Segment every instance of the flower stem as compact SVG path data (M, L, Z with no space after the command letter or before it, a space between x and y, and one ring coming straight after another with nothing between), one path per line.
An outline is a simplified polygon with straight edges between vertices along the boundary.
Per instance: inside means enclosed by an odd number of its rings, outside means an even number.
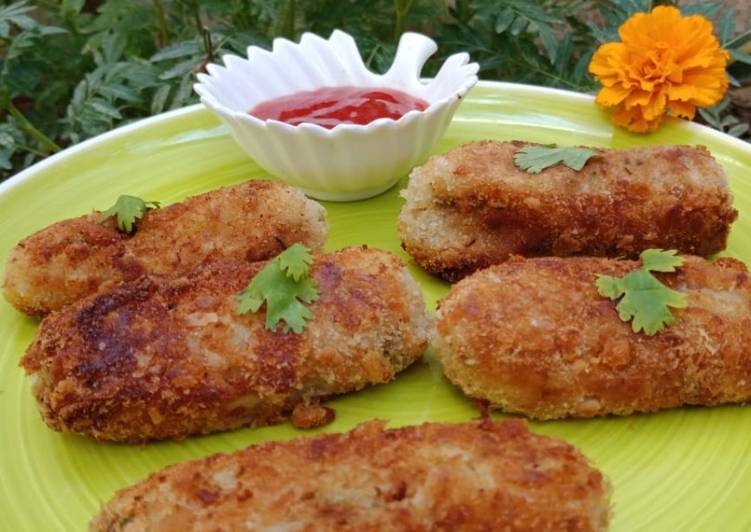
M161 47L165 46L169 40L169 35L167 27L165 11L161 0L153 0L156 17L157 35L158 46Z
M53 153L61 151L62 148L56 143L35 127L26 117L12 102L8 102L7 108L10 114L15 118L20 121L23 129Z
M394 41L398 41L401 35L404 31L406 17L410 10L414 1L415 0L394 0L395 14L394 37Z
M287 0L281 8L276 26L276 35L286 38L290 40L294 39L296 11L296 0Z
M204 23L203 25L200 9L200 4L198 0L194 0L192 3L193 10L193 14L197 30L199 35L203 35Z

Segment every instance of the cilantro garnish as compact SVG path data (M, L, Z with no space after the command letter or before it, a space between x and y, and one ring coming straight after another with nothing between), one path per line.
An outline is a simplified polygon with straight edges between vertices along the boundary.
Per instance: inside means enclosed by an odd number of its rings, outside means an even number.
M596 150L578 147L558 147L554 144L545 146L527 146L517 150L514 156L514 161L517 167L530 173L537 174L549 167L559 164L563 164L573 170L580 171L590 158L598 154Z
M161 203L154 201L145 201L138 197L127 195L120 195L113 206L106 210L102 214L102 221L106 220L112 216L116 216L116 223L118 230L128 233L133 231L136 220L141 219L149 208L159 208Z
M675 319L669 308L684 308L688 305L686 295L665 285L654 276L650 271L665 272L672 272L685 261L676 255L676 250L649 249L641 253L642 267L620 278L599 274L596 283L600 295L615 300L620 299L616 307L621 320L626 321L632 320L632 330L637 333L642 330L648 337L675 323Z
M268 330L275 331L279 322L284 321L284 333L291 331L297 334L301 333L307 320L313 318L313 312L302 304L312 302L318 299L319 295L315 281L308 277L313 258L308 249L300 244L294 244L271 261L258 272L245 289L237 295L237 314L244 314L258 311L266 302L266 318L265 325Z

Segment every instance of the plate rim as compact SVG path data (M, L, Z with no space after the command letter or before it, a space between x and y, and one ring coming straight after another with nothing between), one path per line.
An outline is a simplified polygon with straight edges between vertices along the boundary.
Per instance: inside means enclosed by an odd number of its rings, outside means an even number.
M138 142L141 134L151 139L166 141L170 137L161 135L159 131L155 134L139 127L169 128L170 135L181 135L182 132L201 131L210 132L212 136L218 133L229 143L229 134L219 122L210 121L204 117L201 105L198 104L135 121L66 149L13 176L9 181L21 177L13 186L4 187L5 183L0 183L0 199L9 197L14 198L14 194L25 194L24 190L13 190L15 185L25 184L30 187L37 187L44 184L50 176L48 171L63 167L69 160L73 165L88 164L91 157L96 156L88 151L106 149L114 139L118 139L118 146L128 147L132 141ZM487 82L480 85L487 91L501 90L504 100L527 96L531 99L554 98L569 112L584 109L587 104L593 100L592 95L563 90L512 83L494 82ZM683 135L692 134L709 135L701 139L683 138L684 142L701 140L708 143L712 142L718 150L729 150L730 155L744 155L740 162L745 165L745 154L751 151L745 142L739 141L744 147L737 146L723 138L728 136L705 127L698 124L674 123L666 133ZM590 113L580 119L583 124L594 119L607 134L601 136L597 142L608 142L616 139L615 135L619 130L612 125L596 107L592 104ZM481 106L486 110L494 113L499 121L508 116L493 105L484 101L484 94L476 95L472 104ZM648 143L655 144L655 139L648 136L634 136L621 130L620 135L628 141L634 140L638 143ZM617 521L619 529L622 517L618 515L626 506L617 505L615 518L611 522L611 526ZM739 476L728 493L732 494L731 489L741 486L744 477ZM63 529L68 525L59 519L55 524ZM212 450L210 454L230 451L224 449ZM7 512L7 519L15 519L15 513ZM0 529L3 529L4 517L0 514ZM99 505L107 500L99 494ZM70 187L70 183L64 180L61 186ZM751 181L743 178L743 188ZM153 473L158 469L150 469L145 475ZM623 524L624 529L629 526L630 521ZM613 498L613 505L620 500ZM129 139L126 135L135 135ZM0 477L0 489L3 483ZM606 474L613 479L606 469ZM118 490L127 486L123 484ZM260 441L271 441L264 438ZM16 524L9 520L8 524ZM111 184L111 179L105 181ZM294 436L301 437L302 433ZM77 174L71 174L74 178Z
M41 173L49 167L74 156L96 148L101 144L119 138L139 129L146 128L163 121L168 121L201 112L210 112L203 103L197 103L188 106L140 119L101 134L69 147L49 156L0 183L0 196L4 195L20 184L34 178L36 174ZM558 96L595 104L595 95L551 87L503 81L479 80L475 87L530 91L538 95ZM742 140L699 123L682 119L674 119L673 123L679 128L702 135L707 135L734 148L744 151L751 156L751 143ZM471 98L474 88L467 93L464 98ZM650 134L644 134L642 138L648 138ZM461 105L456 112L461 113ZM618 126L612 125L614 132Z

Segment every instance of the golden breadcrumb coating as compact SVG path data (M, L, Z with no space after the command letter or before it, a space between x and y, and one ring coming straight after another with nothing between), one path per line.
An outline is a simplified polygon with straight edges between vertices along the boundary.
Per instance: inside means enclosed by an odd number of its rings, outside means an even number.
M540 419L648 412L685 405L713 405L751 400L751 280L746 266L734 259L722 258L713 264L700 257L684 256L685 262L676 273L656 274L667 285L687 295L688 305L686 309L671 309L677 322L652 336L632 332L631 323L619 319L615 301L599 296L595 283L597 273L621 277L639 267L641 262L600 258L557 258L513 259L473 274L453 286L441 303L437 316L436 350L447 377L471 397L489 401L494 407Z
M269 181L250 181L241 184L209 192L160 209L150 210L138 221L136 231L130 235L117 231L113 217L102 224L100 212L56 223L24 239L8 256L4 286L4 297L19 310L27 314L41 317L81 298L124 281L133 280L144 274L184 274L201 265L226 259L254 261L269 259L297 241L317 251L324 245L328 230L321 205L304 197L301 192L281 182Z
M521 171L514 163L514 153L529 143L484 141L467 144L435 157L413 171L405 195L407 201L399 217L399 228L404 248L424 269L450 280L456 280L478 269L504 261L511 255L536 256L559 256L582 255L636 258L643 249L658 247L705 256L724 250L731 223L737 216L724 172L705 147L657 146L619 150L601 149L578 173L562 165L551 166L537 175Z
M563 441L530 433L523 420L486 421L457 424L428 424L385 431L383 423L375 421L361 425L351 432L256 445L231 454L220 454L172 466L119 493L102 508L89 527L93 531L306 531L374 532L379 531L605 531L609 517L610 486L606 478L592 466L578 450Z
M282 322L274 332L264 329L265 311L238 316L236 295L265 264L224 261L177 279L150 276L86 298L46 317L21 363L34 380L33 390L46 423L55 430L78 433L102 440L133 441L174 438L225 430L247 425L258 426L277 423L297 406L304 408L324 397L354 391L372 384L385 383L424 354L431 330L421 291L400 260L388 252L364 248L350 248L331 254L316 256L311 274L318 284L320 298L309 306L315 315L301 334L282 333ZM332 419L326 413L309 409L295 415L305 426Z

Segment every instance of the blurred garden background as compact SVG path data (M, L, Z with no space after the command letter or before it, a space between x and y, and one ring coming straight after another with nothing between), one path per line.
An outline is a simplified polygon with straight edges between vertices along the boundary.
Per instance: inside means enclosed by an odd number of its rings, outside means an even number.
M730 91L723 102L698 114L697 119L727 133L748 140L751 113L751 0L676 1L624 0L101 0L3 2L0 12L0 181L60 149L135 120L196 102L192 89L195 74L226 53L244 54L248 44L269 47L275 36L296 40L307 30L327 37L334 28L341 28L353 34L370 69L383 72L390 64L401 32L411 30L429 34L439 43L439 51L423 72L429 77L447 55L465 50L481 65L480 78L536 84L594 93L598 86L586 69L593 53L600 44L618 40L618 27L632 14L660 4L678 5L683 14L700 14L711 20L722 47L731 52Z

